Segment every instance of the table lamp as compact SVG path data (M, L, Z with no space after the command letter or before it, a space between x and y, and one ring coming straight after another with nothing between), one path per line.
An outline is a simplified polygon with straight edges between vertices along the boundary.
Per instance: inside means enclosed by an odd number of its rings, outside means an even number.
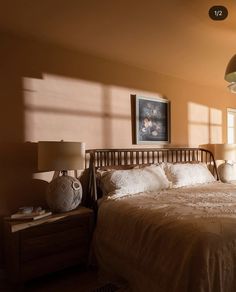
M233 180L234 180L235 175L234 174L233 162L236 161L236 144L213 144L213 151L215 160L225 160L225 162L219 165L218 170L221 182L229 182Z
M85 143L81 142L47 141L38 141L38 169L41 171L55 171L52 181L49 184L47 189L46 198L48 204L50 208L53 212L64 212L69 211L76 208L80 203L82 199L82 187L80 181L76 177L68 176L68 170L73 170L75 171L84 169L85 159Z

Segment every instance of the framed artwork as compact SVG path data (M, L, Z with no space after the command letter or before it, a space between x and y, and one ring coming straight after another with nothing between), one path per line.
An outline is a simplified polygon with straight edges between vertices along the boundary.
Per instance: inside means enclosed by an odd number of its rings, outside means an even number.
M170 102L163 98L152 98L134 95L131 95L131 105L132 127L132 140L133 144L166 144L170 143Z

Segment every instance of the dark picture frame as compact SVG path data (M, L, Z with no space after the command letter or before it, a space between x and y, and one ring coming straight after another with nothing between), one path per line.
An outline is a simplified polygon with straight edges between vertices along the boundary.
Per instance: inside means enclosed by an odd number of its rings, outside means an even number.
M166 99L157 97L153 98L149 97L145 97L137 95L131 95L131 106L132 128L132 144L170 144L170 102Z

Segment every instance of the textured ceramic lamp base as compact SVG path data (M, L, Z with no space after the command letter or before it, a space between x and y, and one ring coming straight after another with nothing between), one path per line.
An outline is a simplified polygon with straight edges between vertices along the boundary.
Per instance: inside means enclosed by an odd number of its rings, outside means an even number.
M51 181L48 187L46 198L48 205L51 211L56 212L66 212L75 209L80 203L82 199L82 187L78 179L65 175L61 176L60 176L55 179Z
M233 177L234 175L234 169L232 164L226 162L224 163L220 165L219 164L218 170L220 178L221 181L226 183L231 181L235 178Z

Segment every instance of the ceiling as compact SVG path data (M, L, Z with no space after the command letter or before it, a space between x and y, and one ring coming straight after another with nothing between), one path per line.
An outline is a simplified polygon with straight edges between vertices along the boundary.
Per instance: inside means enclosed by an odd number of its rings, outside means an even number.
M226 6L229 12L228 18L223 21L213 21L208 16L208 11L211 6L217 5L219 1L193 0L173 0L169 1L161 0L116 0L43 0L39 1L25 0L18 1L12 0L0 1L0 29L6 31L28 37L45 41L69 48L91 53L95 55L133 65L142 68L192 81L205 85L211 85L225 88L224 74L226 66L229 60L236 52L236 1L221 1L221 5Z

